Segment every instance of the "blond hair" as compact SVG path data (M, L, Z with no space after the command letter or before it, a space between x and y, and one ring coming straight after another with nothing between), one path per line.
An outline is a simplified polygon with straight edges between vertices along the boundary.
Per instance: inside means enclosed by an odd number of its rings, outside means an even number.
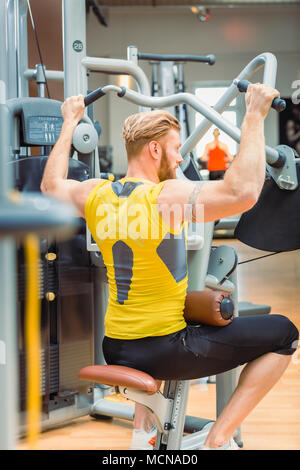
M148 111L134 114L128 117L125 121L122 132L122 137L124 138L128 159L129 160L138 154L146 144L152 140L158 140L167 134L170 129L180 130L180 122L170 113L163 110L157 110L153 111Z

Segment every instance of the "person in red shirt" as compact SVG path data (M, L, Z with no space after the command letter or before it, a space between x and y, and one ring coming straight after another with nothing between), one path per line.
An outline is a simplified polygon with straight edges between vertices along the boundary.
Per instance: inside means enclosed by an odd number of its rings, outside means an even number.
M218 128L215 128L213 132L214 140L206 145L202 157L200 157L200 161L207 162L207 168L209 172L209 180L215 180L222 179L228 166L228 163L232 161L234 157L230 153L227 145L219 141L220 132Z

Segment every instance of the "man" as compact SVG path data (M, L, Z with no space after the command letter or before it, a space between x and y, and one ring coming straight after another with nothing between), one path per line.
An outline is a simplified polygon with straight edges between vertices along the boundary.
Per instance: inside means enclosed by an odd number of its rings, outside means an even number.
M108 364L119 364L146 371L158 380L191 379L209 376L246 364L240 376L239 383L230 400L210 430L203 449L233 449L237 447L231 436L245 418L283 374L297 346L298 330L287 318L280 315L235 318L233 322L225 327L206 325L196 328L186 325L183 314L187 285L185 221L203 222L202 211L198 209L204 206L204 222L211 221L249 210L256 203L264 182L266 162L265 153L264 122L273 99L280 94L265 84L249 85L246 95L247 110L242 127L239 152L222 181L196 182L175 179L176 168L183 161L180 152L179 123L172 115L164 111L157 111L135 114L125 121L123 132L128 158L128 169L126 177L114 183L105 180L93 179L83 182L67 180L68 160L73 131L84 114L83 96L68 98L61 108L64 120L61 134L48 159L41 185L41 190L62 200L71 202L77 207L79 216L86 218L87 224L102 253L108 276L110 293L105 321L106 335L103 342L104 355ZM152 419L144 408L137 404L134 426L132 448L143 448L151 436Z
M218 128L215 128L213 132L214 140L206 145L202 156L200 157L200 161L207 162L207 168L209 171L209 180L215 180L222 179L228 166L228 163L233 161L233 156L229 151L228 146L219 140L220 132Z

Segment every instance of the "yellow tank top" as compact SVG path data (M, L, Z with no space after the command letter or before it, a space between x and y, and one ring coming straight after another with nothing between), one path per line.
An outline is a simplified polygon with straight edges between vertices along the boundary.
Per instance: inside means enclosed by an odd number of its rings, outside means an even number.
M182 224L181 229L176 231L170 228L158 213L156 200L165 182L157 184L136 178L124 178L115 182L103 180L93 189L86 202L85 211L87 225L102 254L107 271L109 287L109 298L105 321L105 333L108 337L122 339L134 339L151 336L167 335L185 328L186 324L183 315L187 284L186 224Z

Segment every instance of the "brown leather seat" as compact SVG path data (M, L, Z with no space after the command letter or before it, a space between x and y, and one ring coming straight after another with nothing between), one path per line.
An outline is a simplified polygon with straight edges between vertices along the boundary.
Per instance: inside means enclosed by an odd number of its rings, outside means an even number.
M155 379L146 373L135 369L123 366L113 365L94 365L92 366L88 366L80 370L78 375L79 379L95 382L111 386L124 386L147 392L150 396L158 391L159 387Z

